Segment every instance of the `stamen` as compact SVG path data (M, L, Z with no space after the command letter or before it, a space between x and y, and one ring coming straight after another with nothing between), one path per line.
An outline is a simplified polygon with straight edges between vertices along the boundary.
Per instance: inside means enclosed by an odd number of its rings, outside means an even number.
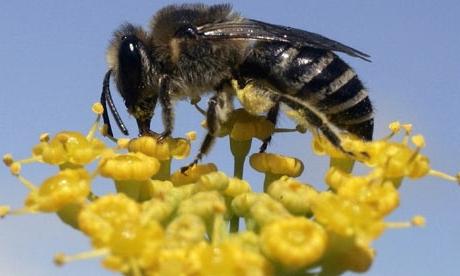
M80 253L70 256L63 253L59 253L55 255L54 259L54 263L59 266L61 266L67 263L75 261L88 259L93 258L102 257L109 254L109 249L107 248L101 248L103 249L98 249L90 251Z
M459 184L460 184L460 174L459 172L456 176L452 176L443 172L431 169L428 174L432 176L441 178L449 181L456 182Z

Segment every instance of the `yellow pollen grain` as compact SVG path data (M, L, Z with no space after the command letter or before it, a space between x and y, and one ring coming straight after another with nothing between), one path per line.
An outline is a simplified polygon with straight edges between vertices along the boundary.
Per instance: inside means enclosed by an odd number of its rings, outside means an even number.
M424 217L420 215L417 215L415 216L411 219L411 223L413 226L422 227L426 225L426 221L425 217Z
M18 162L13 162L10 166L10 171L13 175L18 176L20 174L21 170L21 164Z
M3 161L6 166L9 167L14 163L14 160L12 154L8 153L3 156Z
M11 208L9 206L5 205L0 205L0 218L2 218L8 214L10 212Z
M408 135L409 134L412 132L413 126L412 124L403 124L402 127Z
M420 148L424 148L426 145L425 141L424 136L420 135L415 135L411 137L411 140L413 144Z
M189 131L191 132L187 132L185 135L185 137L188 139L186 140L192 141L196 140L197 136L197 135L196 131Z
M99 115L103 114L104 110L104 109L101 103L97 102L92 105L92 110L95 114Z
M399 121L395 121L391 123L390 122L389 126L388 126L391 131L391 132L395 133L399 131L401 129L401 125Z
M42 142L48 142L50 140L50 136L49 133L42 133L39 138L39 141Z

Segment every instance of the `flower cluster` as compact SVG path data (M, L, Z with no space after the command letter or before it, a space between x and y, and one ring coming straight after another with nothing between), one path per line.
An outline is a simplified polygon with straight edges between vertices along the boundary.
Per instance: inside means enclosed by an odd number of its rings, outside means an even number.
M459 179L431 169L428 158L420 153L425 144L422 135L411 136L411 126L392 122L390 136L371 142L366 142L344 134L342 146L346 153L336 149L324 137L316 135L313 140L313 152L331 157L331 165L324 178L328 190L323 191L296 178L303 173L303 163L299 159L272 153L257 153L249 156L252 138L264 140L277 131L272 124L260 116L252 115L242 109L234 111L219 136L228 136L235 164L233 176L224 173L213 163L195 165L184 173L180 171L171 172L172 160L189 157L191 143L195 137L194 133L188 133L185 138L168 138L160 142L154 137L141 137L130 140L118 139L115 146L110 147L94 136L100 127L101 105L95 104L92 110L97 114L97 119L87 136L76 132L61 132L52 137L44 133L28 159L16 160L8 153L2 159L10 170L29 191L22 208L12 209L8 206L0 206L0 216L17 214L43 212L57 213L63 222L80 231L91 241L93 250L74 255L57 254L54 261L60 265L74 260L100 256L105 268L132 276L157 275L337 275L347 271L364 272L369 269L376 254L371 243L390 228L425 225L423 217L417 215L409 222L398 223L385 221L385 217L399 206L398 189L404 178L418 179L429 174L455 181ZM59 167L59 171L37 186L21 175L21 166L33 161ZM265 174L264 191L260 193L254 192L248 182L243 179L243 169L246 158L254 170ZM114 185L114 193L95 196L91 188L97 178L109 179ZM355 161L369 167L368 174L356 175L351 172ZM402 129L406 132L401 142L394 141L393 136ZM90 169L90 163L97 163L96 169Z

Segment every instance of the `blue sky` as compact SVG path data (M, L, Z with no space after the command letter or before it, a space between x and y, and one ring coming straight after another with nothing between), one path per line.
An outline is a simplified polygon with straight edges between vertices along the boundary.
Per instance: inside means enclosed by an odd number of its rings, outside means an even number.
M369 89L371 98L376 107L376 138L385 135L388 123L396 119L414 124L414 131L425 135L427 147L424 153L428 155L434 168L454 173L460 170L460 129L458 125L460 114L460 38L458 34L460 6L458 1L426 1L422 0L400 1L298 1L233 1L234 8L247 17L308 30L322 34L368 53L372 56L372 64L345 56L345 60L356 70ZM0 153L12 152L17 158L26 157L42 132L55 133L64 129L87 131L93 119L90 107L99 97L103 75L106 70L105 51L113 30L126 21L146 26L154 12L170 1L99 1L83 0L71 2L43 0L39 1L1 1L0 6L0 91L2 99L0 103ZM426 228L388 231L375 244L378 255L369 275L455 275L459 272L455 266L460 258L460 220L457 214L460 207L460 191L458 186L438 179L427 178L419 182L405 181L401 190L401 207L389 218L393 220L405 220L416 214L426 215L428 224ZM63 225L52 215L37 215L24 217L8 217L0 222L0 275L29 276L70 275L113 275L102 270L96 260L76 263L60 268L55 268L51 261L56 252L76 253L89 248L88 240L81 234ZM306 169L301 179L322 188L322 178L327 166L327 160L313 155L310 150L309 135L295 135L274 136L272 151L295 155L304 161ZM5 168L0 169L0 204L21 205L26 192ZM187 104L179 103L175 135L181 135L193 129L203 133L199 126L200 116ZM222 138L206 161L213 161L230 174L231 170L227 141ZM41 165L27 166L23 171L28 178L39 184L51 171ZM114 93L124 119L133 134L136 128L134 120L128 117L118 96ZM260 175L249 173L247 178L256 185L262 181ZM94 185L102 190L108 189L109 183L102 180ZM292 126L288 118L281 118L281 126ZM158 120L153 123L153 129L162 129ZM218 1L203 1L210 4Z

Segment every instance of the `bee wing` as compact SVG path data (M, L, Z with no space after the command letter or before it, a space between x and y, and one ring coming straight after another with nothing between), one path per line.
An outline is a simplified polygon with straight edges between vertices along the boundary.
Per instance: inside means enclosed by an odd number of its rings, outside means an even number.
M213 40L223 40L227 39L246 40L273 41L289 43L299 47L309 47L346 53L351 56L360 58L369 62L369 55L339 42L335 41L318 34L298 29L272 24L250 19L245 20L235 22L233 21L208 24L198 27L197 31L202 38Z

